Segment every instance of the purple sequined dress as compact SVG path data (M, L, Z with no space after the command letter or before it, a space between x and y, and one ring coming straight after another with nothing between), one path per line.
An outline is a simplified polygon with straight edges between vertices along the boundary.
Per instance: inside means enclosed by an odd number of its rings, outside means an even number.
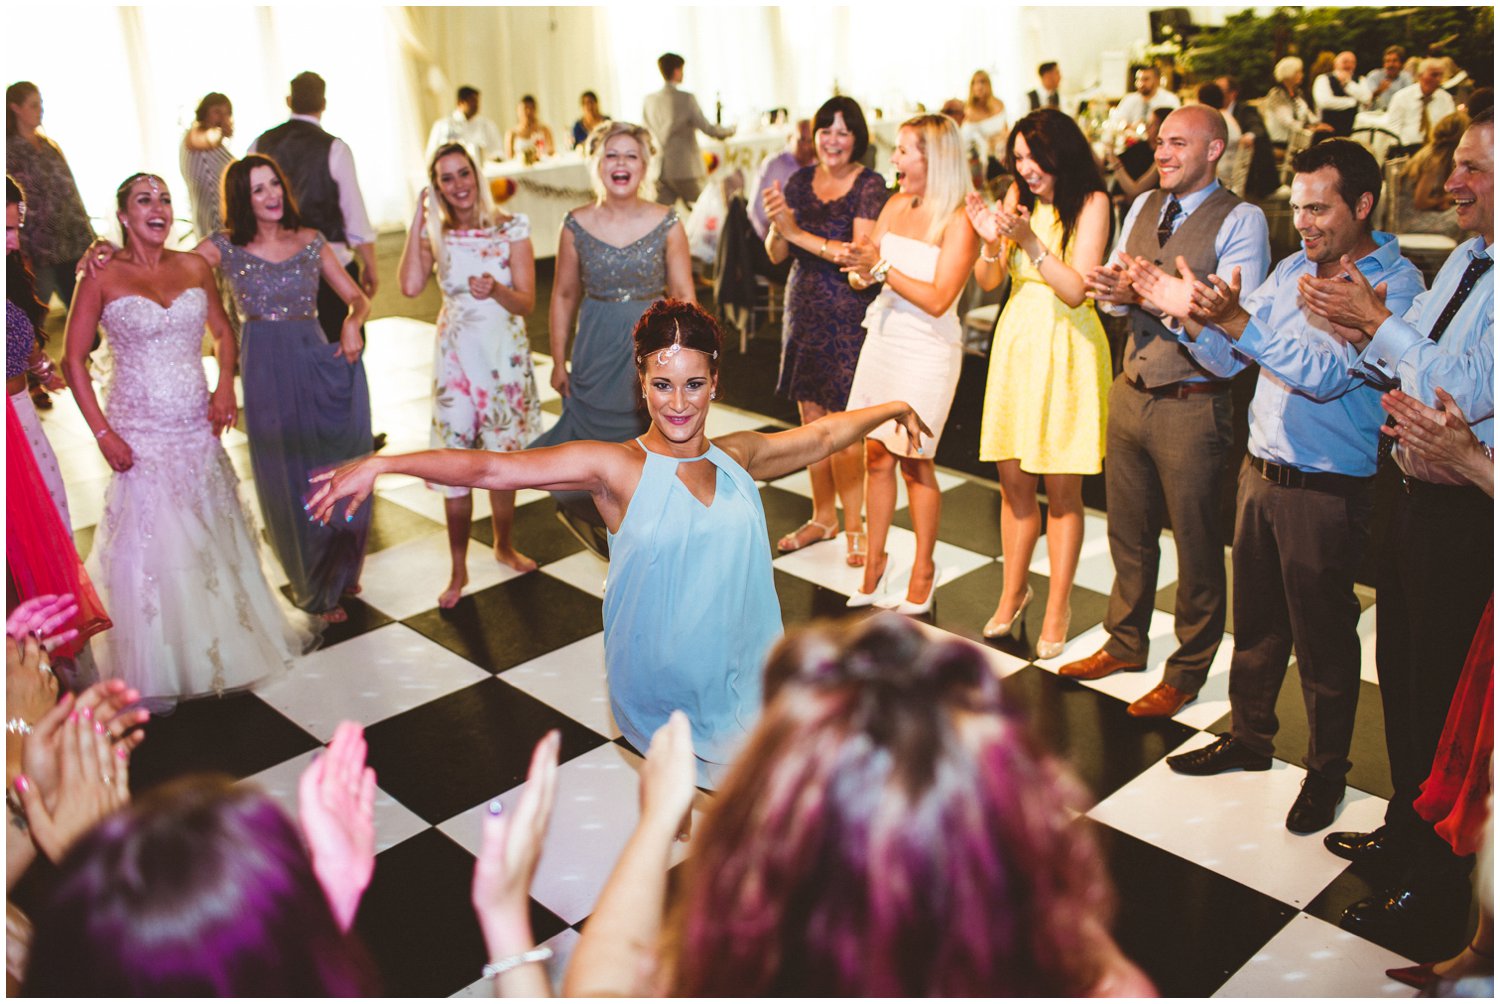
M794 245L791 249L793 264L786 286L782 359L777 393L792 400L812 402L829 411L844 411L865 334L862 321L878 290L854 291L840 267ZM814 193L812 183L816 165L795 172L784 186L784 197L802 230L833 241L850 241L856 217L875 221L890 194L882 176L864 168L843 197L824 203Z

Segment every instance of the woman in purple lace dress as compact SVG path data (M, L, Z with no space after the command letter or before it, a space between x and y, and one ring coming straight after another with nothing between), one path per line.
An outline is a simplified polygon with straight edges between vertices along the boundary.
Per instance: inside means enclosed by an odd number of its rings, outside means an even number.
M864 338L863 319L877 289L858 291L850 287L841 258L849 243L870 234L889 193L882 176L860 164L870 137L859 104L849 97L835 97L824 103L814 117L817 163L793 173L784 190L775 184L762 196L771 225L765 247L773 263L792 255L793 263L786 289L782 363L776 392L797 402L803 424L844 409ZM857 445L810 466L813 500L812 519L777 542L778 551L789 552L835 536L837 530L836 499L843 500L848 565L864 565L863 494L864 465L862 447Z

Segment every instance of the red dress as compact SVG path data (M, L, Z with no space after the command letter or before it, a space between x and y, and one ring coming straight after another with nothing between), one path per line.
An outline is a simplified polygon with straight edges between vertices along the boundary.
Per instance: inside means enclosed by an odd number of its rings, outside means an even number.
M8 570L19 601L38 596L72 594L80 609L71 627L78 629L78 636L55 650L54 655L70 658L78 655L89 637L113 626L86 572L68 528L64 527L12 406L7 397L6 446L6 522Z
M1417 814L1434 824L1435 832L1448 842L1459 856L1474 854L1482 840L1490 788L1490 765L1494 743L1493 707L1494 703L1493 659L1494 633L1493 595L1485 610L1470 649L1445 724L1432 769L1414 805Z

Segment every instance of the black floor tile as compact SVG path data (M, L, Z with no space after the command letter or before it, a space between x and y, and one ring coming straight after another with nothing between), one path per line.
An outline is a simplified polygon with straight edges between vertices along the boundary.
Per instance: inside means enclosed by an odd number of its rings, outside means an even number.
M582 544L559 520L555 504L549 499L543 499L518 507L511 536L515 547L542 566L583 550ZM486 517L472 524L470 535L473 540L480 542L487 548L493 548L494 540L492 517ZM485 551L470 547L470 560L492 560Z
M1379 687L1362 680L1350 755L1351 766L1347 779L1347 784L1387 800L1393 795L1393 789L1386 752L1383 711ZM1300 767L1306 754L1309 731L1297 665L1294 660L1288 668L1278 697L1276 712L1280 726L1275 739L1274 756ZM1208 730L1220 733L1231 731L1231 716L1227 713Z
M951 582L939 587L934 608L935 623L946 630L988 644L1009 654L1030 661L1036 657L1035 646L1043 625L1050 580L1045 576L1029 572L1028 581L1034 592L1034 597L1011 636L987 641L982 638L982 628L994 613L1003 587L1004 564L999 562L989 562ZM1069 639L1084 633L1102 621L1109 598L1075 584L1070 597L1072 614L1067 633Z
M323 633L321 647L327 648L392 623L393 619L374 607L357 597L344 596L339 603L348 616L346 621L327 625Z
M812 501L801 495L783 489L767 486L760 489L761 500L765 512L768 537L773 558L781 554L776 549L776 542L783 536L794 531L812 517Z
M498 679L489 679L366 727L369 764L375 768L381 788L430 823L440 823L523 782L535 744L551 729L559 729L563 738L560 759L564 762L604 743L606 739L533 697Z
M174 777L197 772L220 772L239 778L250 776L321 745L316 739L253 694L242 693L219 697L207 697L180 703L171 714L153 717L145 726L145 740L131 755L130 774L131 790L137 794Z
M602 601L539 571L518 577L463 597L456 606L448 610L433 609L405 620L405 624L489 672L500 672L602 630Z
M371 523L366 553L372 554L384 549L443 529L442 525L400 504L376 495L367 504L373 504Z
M1028 666L1002 680L1002 691L1008 700L1023 707L1032 730L1045 744L1069 762L1095 800L1102 800L1197 733L1195 729L1169 719L1137 719L1124 714L1122 701L1034 666ZM1073 806L1081 811L1089 806Z
M449 996L480 979L487 952L470 899L475 858L441 832L431 828L378 855L373 880L362 901L354 928L378 966L384 996ZM564 930L566 924L534 901L530 902L534 937L540 942Z
M1109 827L1095 824L1094 828L1105 855L1120 901L1113 930L1123 952L1146 971L1163 997L1209 997L1295 915L1297 910L1207 869Z
M1478 922L1478 904L1465 888L1442 898L1441 917L1437 923L1427 922L1397 930L1388 934L1361 932L1362 936L1407 958L1417 961L1437 961L1454 956L1468 944ZM1358 866L1350 866L1306 907L1307 912L1339 927L1345 908L1364 898L1385 893L1393 883L1392 877L1361 870Z
M820 586L777 569L773 569L773 577L782 613L783 625L789 627L816 619L841 618L855 612L846 607L846 595Z
M970 481L961 484L942 493L942 505L938 534L939 540L986 556L998 556L1001 551L1000 526L1001 497L999 491ZM892 523L905 529L912 530L910 510L903 508L895 513Z

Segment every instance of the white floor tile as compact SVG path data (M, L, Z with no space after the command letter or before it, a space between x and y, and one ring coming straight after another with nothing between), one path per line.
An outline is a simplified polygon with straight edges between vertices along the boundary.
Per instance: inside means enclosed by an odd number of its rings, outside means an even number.
M75 482L107 478L112 470L97 445L92 443L65 446L58 443L51 443L65 484L70 488Z
M329 742L339 721L350 719L367 726L488 678L489 674L402 624L390 624L300 659L289 673L256 692L262 699L321 740Z
M600 891L639 818L639 770L644 761L612 742L567 762L560 767L553 815L532 889L532 897L570 924L578 923L592 912ZM485 802L441 824L438 828L472 853L479 852L482 816L488 810ZM499 796L508 811L513 809L522 785ZM686 856L689 844L675 844L670 861L675 864ZM700 793L694 810L695 826L705 797Z
M1085 531L1084 541L1080 554L1079 571L1075 577L1079 584L1098 592L1108 593L1113 581L1113 569L1106 532L1106 521L1103 516L1092 513L1084 513ZM1031 572L1050 577L1050 558L1047 546L1047 539L1045 532L1036 544L1029 567ZM1089 570L1089 577L1092 582L1100 581L1097 568L1101 554L1108 567L1108 581L1102 590L1084 579L1086 566Z
M602 600L609 567L609 563L600 558L591 551L585 550L543 566L541 571Z
M378 787L378 777L374 809L377 854L384 851L428 828L428 824ZM297 819L299 782L302 774L319 751L312 750L245 779L267 791L288 813L293 819Z
M1267 772L1233 771L1205 778L1174 774L1164 761L1156 763L1089 811L1089 816L1277 899L1302 908L1344 870L1348 863L1325 851L1320 834L1296 835L1285 829L1285 817L1297 795L1306 771L1277 760ZM1341 830L1370 830L1381 824L1386 801L1350 787L1331 828ZM1173 752L1184 752L1209 744L1215 737L1206 734Z
M363 357L368 372L425 367L430 375L433 360L436 327L433 323L408 317L388 317L368 322L366 345Z
M1300 912L1214 994L1219 998L1299 997L1408 998L1417 996L1416 990L1385 977L1384 970L1409 965L1411 961L1313 916Z
M439 526L433 532L371 554L366 560L361 580L364 590L360 598L392 618L400 620L434 608L439 594L447 586L451 570L446 534ZM466 596L525 574L496 561L489 549L479 542L470 541L467 563L469 581L463 590Z
M79 481L65 481L69 505L69 510L73 531L98 524L102 518L105 502L105 493L111 476L105 476Z
M528 693L598 733L612 739L622 735L611 715L605 672L602 632L550 652L545 655L499 674L500 679Z
M862 582L863 569L849 567L843 560L846 552L842 537L777 557L773 562L774 567L803 579L847 595L857 590ZM892 526L887 539L887 551L891 565L887 591L905 593L916 550L915 534L903 528ZM934 552L934 560L942 575L942 582L949 582L987 563L990 558L938 540Z
M554 995L560 997L563 981L573 953L582 935L572 928L567 928L543 942L541 946L552 948L553 955L545 964ZM481 977L478 981L450 996L456 998L494 998L497 992L494 979Z
M1361 668L1360 675L1362 680L1374 684L1378 684L1375 658L1376 646L1376 606L1372 604L1363 610L1358 622L1357 629L1361 647Z

